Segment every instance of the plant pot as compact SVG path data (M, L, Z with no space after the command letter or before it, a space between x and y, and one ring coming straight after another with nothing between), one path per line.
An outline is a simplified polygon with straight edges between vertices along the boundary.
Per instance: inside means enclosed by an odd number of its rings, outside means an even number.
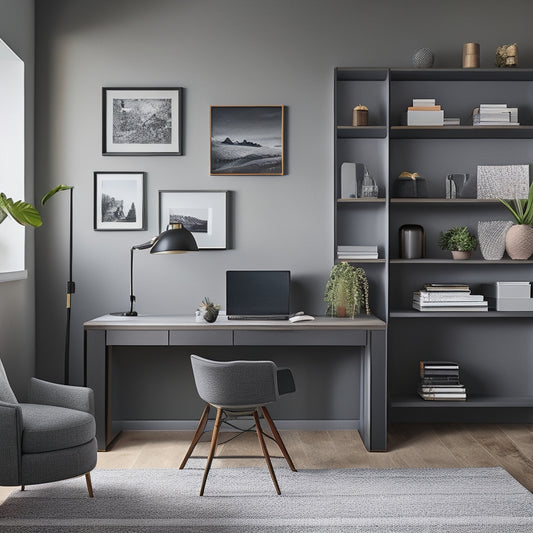
M478 237L481 253L485 260L501 260L505 252L505 243L507 231L514 224L510 221L497 220L495 221L478 221Z
M506 238L506 250L511 259L520 260L527 260L533 253L533 229L531 226L523 224L519 225L515 224L507 231Z
M203 318L207 323L212 323L216 321L218 317L219 311L218 309L209 309L204 313Z
M472 251L455 251L455 250L451 252L454 260L466 260L470 259Z
M346 317L346 307L344 306L340 306L339 304L336 309L336 316L339 317Z

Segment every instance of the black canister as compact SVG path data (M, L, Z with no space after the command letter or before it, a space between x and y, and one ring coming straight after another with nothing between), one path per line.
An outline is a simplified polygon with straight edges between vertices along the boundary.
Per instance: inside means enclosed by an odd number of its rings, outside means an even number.
M425 235L423 227L419 225L409 224L401 226L399 231L400 239L400 258L405 259L414 259L423 258L425 253Z

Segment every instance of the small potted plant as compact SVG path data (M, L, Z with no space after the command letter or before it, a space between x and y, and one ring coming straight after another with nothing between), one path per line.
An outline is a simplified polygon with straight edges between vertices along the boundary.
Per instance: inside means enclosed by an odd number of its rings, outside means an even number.
M220 308L220 305L217 305L210 301L209 297L205 297L200 305L200 311L204 320L210 323L215 322L218 316Z
M477 246L477 238L470 232L466 226L460 226L451 228L444 232L441 232L439 239L439 245L441 249L451 251L453 259L460 260L469 259L473 250L475 250Z
M325 289L324 300L328 304L327 315L342 317L348 316L352 318L363 310L370 315L368 295L368 281L365 271L361 268L355 268L348 263L342 262L333 266Z
M528 199L523 199L505 200L500 198L499 200L506 206L513 216L516 222L507 232L506 237L506 251L512 259L523 260L527 260L533 253L533 184L529 187Z

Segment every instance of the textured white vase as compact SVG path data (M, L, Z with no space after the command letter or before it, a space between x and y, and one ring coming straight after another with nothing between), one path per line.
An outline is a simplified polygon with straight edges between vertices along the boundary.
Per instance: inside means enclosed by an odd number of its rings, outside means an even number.
M496 221L478 221L478 239L482 256L486 260L501 260L505 252L506 240L506 234L510 227L514 225L512 221L498 220Z
M526 225L521 225L515 224L507 231L506 238L506 250L511 259L520 260L527 260L533 253L533 227Z

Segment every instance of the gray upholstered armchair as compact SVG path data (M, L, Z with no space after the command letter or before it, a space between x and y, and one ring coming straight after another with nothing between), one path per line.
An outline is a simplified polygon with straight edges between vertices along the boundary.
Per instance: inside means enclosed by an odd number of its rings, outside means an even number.
M30 385L28 403L19 403L9 384L2 362L0 360L0 486L11 486L20 485L23 491L26 485L45 483L75 477L85 474L89 496L93 497L90 472L96 465L97 455L97 446L95 436L94 404L93 391L87 388L55 384L32 378Z

